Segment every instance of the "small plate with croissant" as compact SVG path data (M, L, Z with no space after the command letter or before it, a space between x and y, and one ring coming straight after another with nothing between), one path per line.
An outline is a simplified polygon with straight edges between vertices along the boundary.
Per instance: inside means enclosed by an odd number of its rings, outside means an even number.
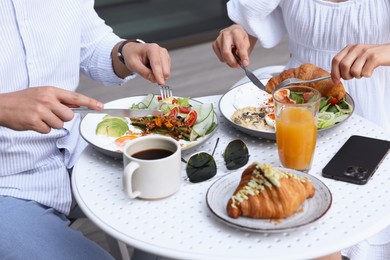
M250 135L272 140L276 140L275 127L274 105L271 93L277 87L279 83L289 78L311 79L321 77L330 74L328 72L312 64L304 64L299 67L286 70L271 78L261 80L266 87L266 91L262 91L250 82L242 84L233 88L221 97L219 104L219 108L223 116L237 129ZM329 102L328 108L333 111L332 113L325 111L318 120L325 119L322 116L330 117L330 124L319 122L318 132L330 129L343 123L353 114L354 102L351 96L346 92L342 83L336 84L330 79L327 79L319 81L305 84L316 89L321 93L323 100ZM343 105L348 105L348 109L344 109ZM339 118L334 118L336 114Z
M289 169L272 166L268 164L255 162L250 165L241 173L238 172L223 176L211 185L206 195L206 201L208 206L211 211L218 219L227 224L240 229L256 232L279 232L290 231L311 224L324 216L331 206L332 202L332 196L330 191L326 185L318 179L312 175Z

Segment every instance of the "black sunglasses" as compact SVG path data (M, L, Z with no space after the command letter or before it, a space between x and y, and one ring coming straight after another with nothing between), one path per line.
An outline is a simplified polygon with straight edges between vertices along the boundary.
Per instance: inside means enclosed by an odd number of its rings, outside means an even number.
M216 163L213 156L219 141L219 138L218 138L214 147L213 151L211 155L205 152L200 152L195 154L191 156L187 163L182 157L182 161L186 163L186 170L187 178L191 183L197 183L205 181L210 179L215 176L217 172L217 168ZM249 158L249 154L248 149L245 143L241 140L237 139L230 142L227 146L225 150L223 155L224 159L227 169L232 170L237 169L247 164Z

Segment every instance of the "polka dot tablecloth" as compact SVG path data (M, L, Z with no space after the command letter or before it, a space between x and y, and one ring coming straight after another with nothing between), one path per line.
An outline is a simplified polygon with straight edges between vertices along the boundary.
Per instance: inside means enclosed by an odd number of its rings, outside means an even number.
M122 189L122 160L109 157L88 146L75 165L72 176L72 184L75 198L86 215L105 232L129 245L154 254L180 259L308 259L328 254L350 246L373 235L390 224L390 157L386 157L371 180L365 185L354 185L321 177L321 170L348 138L352 135L362 135L382 139L390 138L382 129L355 114L341 125L319 134L314 159L310 173L327 185L331 192L333 199L331 207L323 217L311 224L291 231L272 233L251 232L232 227L220 221L209 209L206 202L206 193L211 184L220 177L232 172L225 167L222 155L228 142L238 138L244 140L248 146L250 154L250 162L266 162L275 166L280 166L275 141L266 140L250 136L235 129L219 112L218 103L221 96L209 96L196 99L202 102L213 102L217 113L219 126L215 134L204 143L183 152L182 157L187 159L196 151L205 151L211 153L218 136L220 140L214 156L218 167L218 174L211 180L196 184L185 181L185 163L182 164L183 180L180 190L174 195L165 199L151 201L127 198Z

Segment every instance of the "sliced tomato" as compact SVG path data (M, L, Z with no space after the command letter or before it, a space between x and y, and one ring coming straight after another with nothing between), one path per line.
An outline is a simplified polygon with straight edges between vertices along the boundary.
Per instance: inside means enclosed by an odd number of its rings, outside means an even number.
M174 98L172 100L172 104L177 104L178 103L178 99Z
M178 107L174 107L173 109L168 112L167 116L170 116L177 117L179 111Z
M339 102L337 98L333 97L329 100L329 103L332 105L338 104L338 102Z
M192 109L188 106L179 106L180 113L188 114L191 110Z
M197 112L194 110L193 110L189 112L187 116L184 120L184 122L187 126L191 126L190 127L194 125L197 119Z

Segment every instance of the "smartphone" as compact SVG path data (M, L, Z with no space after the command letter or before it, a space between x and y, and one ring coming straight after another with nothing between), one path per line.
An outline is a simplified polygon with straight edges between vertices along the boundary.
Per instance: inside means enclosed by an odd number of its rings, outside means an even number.
M355 135L352 135L322 170L322 175L325 177L347 182L361 185L366 184L373 175L383 159L385 158L390 148L390 141Z

